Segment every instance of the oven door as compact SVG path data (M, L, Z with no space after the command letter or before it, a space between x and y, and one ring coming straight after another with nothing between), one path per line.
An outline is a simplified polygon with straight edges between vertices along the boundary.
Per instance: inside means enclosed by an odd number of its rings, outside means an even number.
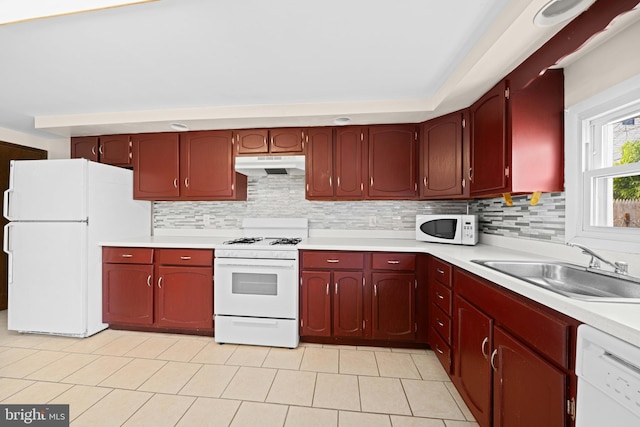
M214 314L219 315L282 318L297 319L298 315L298 264L296 260L227 258L214 258Z

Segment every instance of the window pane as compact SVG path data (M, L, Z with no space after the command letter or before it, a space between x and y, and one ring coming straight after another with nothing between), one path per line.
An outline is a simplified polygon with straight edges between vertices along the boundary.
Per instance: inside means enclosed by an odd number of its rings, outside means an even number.
M626 228L624 227L640 228L640 174L634 174L636 175L611 177L599 177L594 179L593 192L593 198L594 202L591 218L591 225L595 226L614 227Z
M604 162L604 166L610 165L612 166L640 162L640 114L636 114L628 118L611 123L603 127L603 132L604 146L608 152L604 154L605 158L609 160Z

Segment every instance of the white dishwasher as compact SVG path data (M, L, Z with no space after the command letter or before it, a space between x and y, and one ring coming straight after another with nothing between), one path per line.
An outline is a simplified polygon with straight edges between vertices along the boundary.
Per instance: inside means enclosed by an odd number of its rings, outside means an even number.
M628 343L587 325L580 325L578 329L577 344L576 373L578 377L578 383L576 409L576 427L635 427L640 426L640 348Z

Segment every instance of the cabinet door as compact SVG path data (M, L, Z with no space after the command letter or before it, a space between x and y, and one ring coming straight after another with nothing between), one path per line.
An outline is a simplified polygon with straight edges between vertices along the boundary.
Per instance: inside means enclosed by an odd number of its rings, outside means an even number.
M301 335L312 336L331 336L331 306L330 287L331 273L327 271L302 271L301 307L301 316L302 320Z
M507 164L508 150L506 132L506 116L507 112L506 97L506 81L502 81L470 107L471 133L471 195L486 193L490 194L503 192L507 190L508 162Z
M363 285L363 272L334 271L333 274L334 284L333 311L333 336L362 336L364 331L363 324L363 296L364 292Z
M491 350L493 320L460 297L456 297L454 303L456 330L454 336L455 343L454 348L455 374L454 381L464 400L481 427L489 427L491 420L491 390L492 372L489 359Z
M268 153L268 129L254 129L252 130L240 130L235 133L236 143L236 154L259 154Z
M498 368L494 373L493 390L494 402L494 419L493 426L500 427L518 426L525 427L537 427L542 426L561 427L566 425L566 393L568 380L567 375L547 362L525 345L496 326L494 330L494 348L498 351L493 364Z
M270 136L269 152L274 153L303 154L303 137L304 137L302 128L278 128L269 130Z
M99 158L98 149L98 137L71 137L71 158L84 158L93 161L98 162Z
M404 340L409 341L415 339L415 274L409 273L372 273L373 293L373 320L372 337L378 339Z
M139 325L151 325L153 321L153 266L137 264L114 264L104 263L103 268L103 292L102 296L103 314L103 323L119 323Z
M179 135L175 133L161 133L157 134L132 135L133 142L134 172L134 198L149 200L169 200L178 198L180 193L179 184Z
M165 266L157 266L155 298L155 326L188 329L211 329L213 325L213 271L211 267L187 267Z
M439 198L447 196L457 196L462 194L462 113L455 113L426 122L422 128L422 139L419 150L419 184L421 198Z
M360 127L336 128L335 149L335 173L336 181L335 194L337 198L350 199L361 199L364 195L364 173L363 169L364 157L364 147L367 129Z
M188 132L180 135L180 173L181 199L199 200L232 199L234 192L234 183L235 172L233 168L232 147L232 131L207 131L205 132Z
M308 140L306 158L306 198L310 199L319 198L332 198L334 194L333 187L333 132L332 128L312 128L308 130Z
M368 190L368 197L372 199L413 199L417 196L416 173L416 141L417 133L414 125L386 125L369 127L368 158L368 173L369 177Z
M111 135L109 136L100 136L99 141L99 146L100 162L117 166L132 166L132 144L129 135Z

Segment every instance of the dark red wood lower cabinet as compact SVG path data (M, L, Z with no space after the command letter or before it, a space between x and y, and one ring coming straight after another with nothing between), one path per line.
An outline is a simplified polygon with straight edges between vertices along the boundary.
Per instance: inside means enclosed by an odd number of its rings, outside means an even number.
M364 332L363 323L364 318L363 305L363 272L337 271L333 273L333 281L334 285L333 294L333 335L339 336L362 337Z
M123 323L137 325L151 325L153 321L153 288L152 284L153 266L138 264L116 264L104 263L103 268L103 323Z
M493 383L494 407L494 427L508 427L513 426L526 427L561 427L566 425L566 410L565 405L568 376L543 359L526 346L497 326L493 335L494 347L497 351L494 363L497 369L494 373Z
M372 273L372 279L374 288L373 297L373 338L380 339L411 341L415 339L416 328L415 321L415 274L409 273Z
M301 335L312 336L331 336L331 306L330 287L331 273L327 271L302 271L301 301L301 310L302 316Z
M212 316L213 310L213 294L212 279L213 271L211 267L197 267L157 266L157 287L155 293L155 324L160 327L194 329L210 329L214 326Z
M456 297L454 301L454 311L457 328L455 335L455 346L456 350L454 383L465 400L470 410L481 427L487 427L491 426L492 378L492 372L489 358L491 353L493 320L462 298Z

